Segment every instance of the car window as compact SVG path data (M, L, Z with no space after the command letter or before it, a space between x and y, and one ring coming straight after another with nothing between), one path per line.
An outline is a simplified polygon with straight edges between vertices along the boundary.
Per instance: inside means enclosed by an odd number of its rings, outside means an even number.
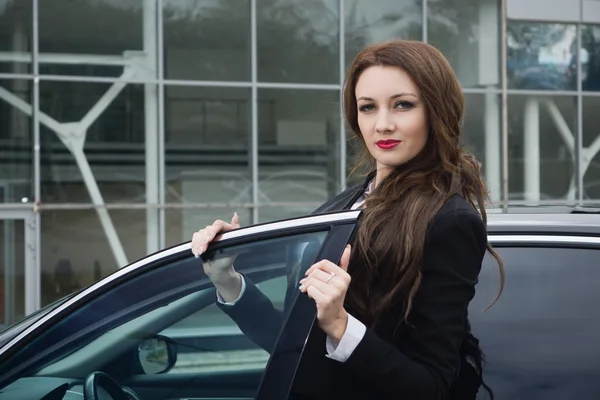
M56 384L66 382L70 391L79 392L85 378L94 371L103 371L144 399L176 399L253 398L287 312L298 296L297 283L301 274L313 263L327 234L327 230L261 240L224 247L211 252L201 259L194 259L189 250L138 276L129 279L89 302L49 329L0 367L0 371L10 371L18 374L11 379L12 387L34 390L35 380L62 378ZM246 291L235 308L217 307L215 290L203 271L202 262L213 262L235 255L235 267L246 279ZM37 398L30 393L10 392L23 398ZM231 315L232 310L243 310L237 315ZM5 386L0 393L10 393Z
M484 379L494 391L496 399L583 399L600 398L600 383L597 379L600 374L600 346L597 341L600 336L600 296L597 289L600 278L600 249L520 247L516 248L497 248L506 265L506 284L500 300L488 311L481 312L493 300L498 288L498 277L497 268L491 258L486 258L475 298L470 307L470 318L475 336L479 338L486 360Z
M264 368L269 358L269 351L262 348L247 337L243 333L235 322L218 308L216 304L212 304L167 328L160 334L172 339L177 346L178 357L174 367L166 373L171 374L185 374L193 372L211 372L228 371L233 367L237 370L251 370ZM271 301L277 310L283 311L288 277L278 275L283 271L279 270L273 278L259 281L256 285Z

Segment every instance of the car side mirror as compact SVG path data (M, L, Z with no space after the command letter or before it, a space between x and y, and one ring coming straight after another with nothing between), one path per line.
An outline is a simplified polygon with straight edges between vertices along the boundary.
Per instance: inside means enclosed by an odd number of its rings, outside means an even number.
M177 355L176 346L167 338L159 335L145 340L139 344L137 353L140 364L144 373L150 375L165 373L172 369L177 360Z

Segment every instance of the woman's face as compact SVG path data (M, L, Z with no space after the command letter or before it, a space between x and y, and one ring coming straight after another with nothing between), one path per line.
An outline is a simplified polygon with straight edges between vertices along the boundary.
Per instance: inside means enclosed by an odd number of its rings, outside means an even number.
M384 66L375 66L367 68L360 76L355 87L355 95L357 100L358 118L358 125L369 152L376 161L378 171L389 170L405 163L415 157L425 146L428 137L429 127L425 106L420 97L420 91L408 74L398 67Z

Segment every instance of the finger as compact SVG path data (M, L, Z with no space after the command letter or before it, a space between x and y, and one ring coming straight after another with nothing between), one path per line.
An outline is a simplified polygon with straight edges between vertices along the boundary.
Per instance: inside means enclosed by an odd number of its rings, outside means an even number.
M318 305L320 304L324 304L327 302L328 296L321 292L318 288L314 286L310 286L307 290L306 292L308 296L314 300Z
M306 293L310 287L316 287L322 293L331 297L336 298L342 294L346 288L343 283L340 279L334 280L337 277L334 277L328 284L318 279L310 278L303 284L300 290Z
M351 253L351 245L348 244L345 249L340 259L339 266L341 268L345 271L347 271Z
M238 215L235 211L231 221L231 229L235 229L240 228L239 220L239 216Z
M308 281L308 279L313 278L317 279L324 282L328 280L331 276L331 274L318 269L316 269L308 276L300 281L300 283L303 283L303 281Z
M208 243L212 241L220 232L229 230L231 229L231 225L220 220L215 222L213 225L207 226L205 229L205 239L206 243Z
M314 270L320 270L324 271L328 273L334 273L338 275L346 274L344 270L335 264L328 260L321 260L310 267L306 272L306 276L310 275Z

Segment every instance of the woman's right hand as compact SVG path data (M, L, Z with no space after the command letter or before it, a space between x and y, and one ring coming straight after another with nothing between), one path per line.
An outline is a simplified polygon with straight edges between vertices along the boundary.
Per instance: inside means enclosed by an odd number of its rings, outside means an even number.
M231 302L238 298L241 290L241 277L234 269L233 264L235 257L226 257L208 261L203 263L203 268L205 273L213 283L222 297L227 302ZM235 212L230 224L218 219L212 224L193 234L191 245L191 249L193 253L197 258L206 251L210 243L218 234L235 229L240 228L238 215Z

